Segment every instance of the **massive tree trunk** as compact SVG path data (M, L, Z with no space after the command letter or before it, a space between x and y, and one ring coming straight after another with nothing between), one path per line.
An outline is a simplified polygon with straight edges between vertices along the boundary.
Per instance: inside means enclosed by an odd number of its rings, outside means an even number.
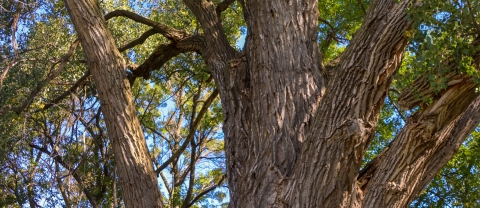
M186 1L202 24L206 40L217 40L206 43L210 51L203 55L212 71L220 90L225 117L224 126L228 176L232 207L404 207L414 199L440 169L449 160L460 144L478 123L479 100L473 90L475 86L469 77L463 77L440 95L435 97L431 107L419 110L407 123L403 130L389 147L360 173L360 166L367 148L373 137L379 113L391 82L392 76L399 67L408 42L404 36L411 24L406 17L406 11L409 1L378 0L372 1L362 26L351 41L328 80L319 73L320 62L317 50L317 0L269 1L241 1L248 30L244 50L236 55L228 53L228 45L219 38L224 35L214 12L212 3L207 1Z
M96 0L66 0L65 2L84 50L88 67L94 79L95 85L100 99L102 112L106 123L109 138L112 143L115 157L115 163L124 202L127 207L162 207L161 196L146 143L137 115L133 101L129 82L126 75L126 64L117 48L104 20L103 15Z
M403 34L409 29L411 23L406 19L406 10L410 1L372 0L362 25L341 56L332 73L327 76L320 73L321 62L317 47L318 7L323 5L316 0L262 1L241 1L248 30L244 51L237 52L230 46L222 27L219 12L211 0L183 0L201 24L204 33L201 40L201 48L192 49L200 53L214 76L221 97L225 118L224 129L231 207L405 207L415 198L453 154L465 138L480 123L480 100L471 77L455 73L455 67L449 77L448 88L435 95L422 78L418 79L413 90L420 90L434 102L429 105L425 104L410 118L395 140L375 159L362 170L360 168L365 152L373 137L377 120L394 73L399 67L408 42ZM65 0L86 54L89 66L98 89L107 126L114 148L116 162L125 202L130 207L154 207L162 204L143 136L135 113L125 72L125 65L101 17L100 9L91 1ZM420 102L406 90L399 101L406 108L415 107ZM474 57L478 63L480 55ZM222 4L234 2L227 0Z

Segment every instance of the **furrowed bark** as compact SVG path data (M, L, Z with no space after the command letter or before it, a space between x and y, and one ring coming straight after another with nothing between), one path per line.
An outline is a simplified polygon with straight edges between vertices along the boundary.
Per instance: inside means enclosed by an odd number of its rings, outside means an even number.
M368 207L376 206L383 207L406 207L416 198L437 173L453 156L467 136L473 131L480 121L480 98L475 91L476 85L471 78L464 76L461 81L445 90L430 106L412 116L396 138L383 153L374 160L371 165L367 166L358 179L360 188L364 193L363 206Z
M367 165L358 178L359 190L363 199L363 206L367 207L371 206L402 207L408 206L422 191L439 171L444 167L467 137L480 123L480 97L476 90L479 84L474 82L473 78L461 73L457 72L458 68L454 63L447 64L452 71L444 77L448 79L446 84L447 88L439 93L435 92L430 86L428 79L422 76L415 80L413 87L405 89L399 97L399 103L403 108L412 109L420 104L420 110L410 117L405 126L391 144L380 155ZM474 68L480 69L480 51L472 56ZM480 35L472 43L473 49L480 44ZM430 105L422 102L423 97L434 100ZM421 92L415 97L416 92Z
M297 0L289 2L275 1L254 1L242 2L248 29L245 47L242 56L230 62L230 69L225 74L227 88L228 92L222 95L222 104L225 114L225 122L224 126L228 176L231 201L230 207L269 207L276 206L278 197L283 190L286 178L290 176L307 129L310 117L316 108L323 88L323 81L318 70L318 51L316 42L318 9L317 0Z
M126 207L162 207L161 197L145 140L136 112L132 98L130 85L127 78L125 62L114 43L112 36L107 28L97 1L93 0L65 0L69 14L72 19L86 56L87 64L94 79L101 103L101 108L105 119L109 137L112 143L123 199Z
M341 57L334 76L327 87L327 91L321 102L309 133L293 176L289 183L284 202L287 206L298 207L359 207L356 203L356 180L363 157L374 133L379 113L391 81L391 75L399 68L407 42L403 35L409 26L405 11L409 1L398 2L382 0L372 2L361 28L356 33L351 43Z

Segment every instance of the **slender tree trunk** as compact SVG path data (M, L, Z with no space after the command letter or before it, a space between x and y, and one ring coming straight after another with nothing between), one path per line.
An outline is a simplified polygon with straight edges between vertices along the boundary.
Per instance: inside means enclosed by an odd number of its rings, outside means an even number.
M156 178L145 140L137 115L132 98L130 85L126 76L126 64L114 43L113 39L106 25L97 1L93 0L65 0L67 8L81 42L87 61L87 65L92 74L101 103L103 116L106 122L109 137L112 143L115 157L116 168L123 197L126 207L162 207L161 197Z

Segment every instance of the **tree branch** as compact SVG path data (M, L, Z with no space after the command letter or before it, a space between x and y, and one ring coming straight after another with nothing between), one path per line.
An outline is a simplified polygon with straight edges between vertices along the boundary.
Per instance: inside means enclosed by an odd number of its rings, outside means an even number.
M357 0L358 3L361 7L364 14L366 14L366 10L362 2L362 0Z
M474 129L480 121L480 96L474 90L478 86L471 77L457 72L458 66L448 61L445 65L449 67L451 72L443 76L447 78L446 89L436 93L430 85L430 80L423 75L416 79L412 87L406 87L399 96L399 103L402 108L411 109L420 104L421 108L409 118L405 126L388 147L366 166L358 176L358 199L365 197L362 206L390 206L394 204L398 206L406 206L418 196L435 175L453 156L465 139ZM423 99L431 99L433 103L425 103ZM477 47L480 43L474 40L472 45ZM378 205L377 201L385 201L384 205ZM478 52L473 55L474 59Z
M418 112L410 118L405 126L392 143L363 170L358 179L361 188L358 192L366 194L362 205L368 207L374 204L382 207L394 204L400 207L406 206L418 196L435 175L453 156L468 135L476 128L480 121L480 97L475 91L476 86L471 78L467 78L460 83L450 88L423 110ZM378 201L384 201L386 204L378 204Z
M216 9L211 1L204 1L186 0L182 0L192 12L200 23L204 32L206 46L208 52L203 54L205 61L210 68L215 72L213 73L216 80L220 80L220 75L223 75L223 70L229 60L235 56L237 52L235 50L229 43L220 21L217 15ZM223 86L219 86L220 90L222 91ZM225 4L229 2L226 0Z
M157 175L173 161L181 155L188 145L193 138L194 136L195 131L190 131L181 147L174 153L173 153L171 157L166 161L155 171ZM199 125L201 120L207 111L209 107L213 101L217 96L219 93L218 89L215 89L209 97L205 101L195 120L192 125L193 129L197 129Z
M42 152L46 154L69 171L78 183L83 187L83 191L89 200L90 204L91 202L92 207L98 207L98 206L92 194L86 187L83 182L81 178L72 167L65 162L58 154L55 150L51 153L47 148L38 146L38 145L33 144L29 144L29 146Z
M192 139L190 142L191 147L190 164L189 166L190 170L190 174L188 187L186 196L185 197L183 205L182 203L182 208L185 208L190 207L188 203L190 200L192 196L193 189L195 184L195 171L196 155L197 147L194 140Z
M227 9L228 9L228 8L231 4L235 2L235 0L225 0L221 2L217 5L217 6L215 10L217 15L218 19L221 20L221 13Z
M352 198L344 197L345 192L352 193L357 181L356 180L366 150L374 135L376 122L390 85L393 73L399 68L408 41L403 35L411 23L407 19L406 9L410 3L406 0L397 3L393 0L379 0L372 2L364 21L352 40L340 57L340 61L324 95L312 120L309 136L303 144L303 150L296 167L293 180L288 184L297 186L292 190L313 190L308 193L287 193L287 201L294 204L301 201L307 206L322 206L326 207L345 206L353 206ZM313 163L322 164L323 169L311 165ZM330 180L322 180L326 178Z
M37 94L41 92L41 91L49 82L60 74L60 73L65 67L68 62L68 61L73 54L80 41L77 39L70 47L70 48L66 55L65 55L57 62L53 65L51 71L47 76L47 78L37 85L37 87L32 91L28 97L23 103L21 106L15 107L9 107L2 109L0 109L0 115L4 114L9 111L12 110L18 114L28 107L32 101L33 101ZM52 69L58 64L60 64L56 69Z
M146 39L155 34L159 33L158 31L154 29L150 29L150 30L145 31L140 37L130 42L125 45L118 48L119 52L122 52L128 49L132 48L136 46L144 43Z
M395 92L399 94L399 92L395 89L391 88L393 89L390 89L387 93L387 97L392 105L393 105L395 109L398 113L398 114L402 120L402 121L406 122L407 121L405 117L400 110L400 109L397 105L393 100L390 95L390 91Z
M81 85L86 82L88 77L91 75L90 72L91 71L87 71L80 79L75 82L73 86L72 86L66 91L59 96L54 99L48 103L43 107L43 110L47 109L51 107L59 102L72 93Z
M163 35L167 38L175 42L177 42L189 36L185 31L179 30L176 29L160 23L158 23L147 18L141 16L135 13L125 10L115 10L105 15L105 21L106 21L114 17L118 17L120 16L128 18L136 22L144 24L149 26L153 28L154 30Z
M480 26L477 22L475 15L475 13L472 8L472 6L469 0L466 0L467 5L469 13L470 13L472 20L473 25L478 35L480 35Z
M318 21L319 21L325 24L329 27L330 27L331 31L336 34L336 28L332 25L326 20L322 18L318 17Z
M13 50L14 50L14 57L3 71L0 77L0 90L2 89L3 85L3 81L6 77L6 76L10 69L11 68L16 64L18 59L18 55L16 39L16 32L18 27L18 23L20 16L20 12L21 10L19 6L17 4L16 9L16 11L13 16L13 20L12 18L11 23L8 24L9 28L11 25L12 29L10 30L12 30L11 34L12 38L11 42Z
M189 207L193 206L194 203L198 201L201 197L213 190L222 184L225 178L225 175L223 175L221 179L220 179L218 183L204 190L200 193L189 203L187 207Z
M149 77L151 71L161 68L164 64L172 58L182 53L190 52L192 51L197 53L202 54L205 49L205 41L203 36L198 35L194 35L181 40L176 43L162 44L156 48L154 52L149 56L147 60L142 64L132 71L132 75L129 79L132 84L137 77L142 77L146 79Z

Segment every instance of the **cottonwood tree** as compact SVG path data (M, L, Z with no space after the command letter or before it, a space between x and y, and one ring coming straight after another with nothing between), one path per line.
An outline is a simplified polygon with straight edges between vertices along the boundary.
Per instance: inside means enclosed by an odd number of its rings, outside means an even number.
M406 10L410 2L373 1L366 13L364 22L340 57L330 78L319 73L321 67L316 39L317 35L318 4L314 1L280 2L242 2L248 32L244 50L238 54L227 42L215 5L207 1L183 1L195 15L203 30L203 41L189 41L190 35L158 23L154 24L179 48L185 50L199 50L214 77L221 96L225 117L224 126L228 177L231 195L231 206L259 207L264 206L405 206L420 192L461 143L454 140L465 137L478 125L479 109L475 83L471 77L453 72L447 76L447 88L440 94L434 96L432 88L419 77L413 88L434 100L413 115L390 146L360 172L360 164L374 132L376 122L393 74L399 67L408 42L404 34L411 24L407 19ZM116 155L122 189L127 191L124 196L127 205L148 206L161 206L161 199L140 128L131 99L130 89L125 72L125 62L119 53L104 22L100 7L93 1L78 2L67 1L67 7L81 41L103 105L103 110ZM407 108L418 106L419 99L407 91L400 96L399 103Z
M147 78L151 72L179 54L194 52L201 56L214 80L221 99L224 118L223 128L225 144L226 165L231 207L404 207L410 204L449 160L480 121L480 100L477 91L480 62L480 28L477 22L479 2L475 1L436 2L377 0L366 2L358 1L352 14L359 15L360 21L339 12L338 8L352 8L352 3L342 2L329 7L333 2L308 0L272 1L233 1L185 0L179 3L185 4L193 14L200 27L194 32L188 32L125 10L118 10L104 14L96 0L64 0L85 54L86 64L95 82L109 138L112 144L120 184L125 205L129 207L163 207L162 198L142 130L133 101L129 77L140 76ZM119 50L105 22L118 17L125 17L151 27L148 33L159 33L169 40L168 44L159 45L141 65L129 67ZM405 120L404 126L384 149L363 167L364 157L374 137L379 115L387 95L392 105L398 105L400 114ZM222 14L231 4L242 13L247 33L243 50L237 51L227 37L226 26L222 24ZM408 61L408 65L402 67L402 60Z

